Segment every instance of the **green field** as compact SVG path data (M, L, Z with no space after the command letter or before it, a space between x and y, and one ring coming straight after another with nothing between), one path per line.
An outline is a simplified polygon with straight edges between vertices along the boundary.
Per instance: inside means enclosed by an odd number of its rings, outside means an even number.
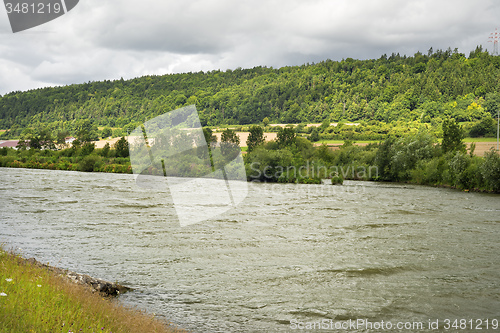
M323 143L331 145L342 145L344 144L344 140L321 140L316 143L324 144ZM354 140L351 142L356 143L368 143L366 144L372 143L376 143L381 142L378 140Z
M464 142L495 142L498 140L495 138L491 138L492 137L488 138L466 138L465 137Z

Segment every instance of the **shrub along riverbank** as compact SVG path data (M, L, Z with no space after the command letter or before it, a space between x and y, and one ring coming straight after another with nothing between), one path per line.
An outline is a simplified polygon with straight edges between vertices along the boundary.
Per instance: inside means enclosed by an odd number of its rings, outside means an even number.
M493 149L481 157L474 155L474 145L468 152L463 142L465 131L453 120L444 120L443 125L443 140L438 140L434 133L423 130L400 137L389 136L384 141L363 146L354 145L352 141L346 140L339 150L332 151L324 144L315 148L310 140L296 135L296 131L291 127L280 128L274 141L264 142L262 126L251 126L247 143L248 149L244 159L248 181L291 183L320 184L326 178L403 182L428 185L455 187L464 190L486 191L500 193L500 155ZM58 151L30 149L26 150L0 149L0 166L7 167L41 168L59 170L88 171L128 173L132 172L124 138L122 147L95 149L91 143ZM235 145L239 145L239 138L227 128L224 138ZM214 144L215 137L210 130L205 129L206 141Z
M245 157L248 179L253 180L279 182L288 182L321 183L321 179L339 177L347 179L404 182L419 184L455 187L464 190L488 191L500 193L500 157L497 151L491 150L482 157L474 156L473 147L468 153L463 142L464 131L454 120L443 122L443 141L439 142L435 135L424 130L398 138L390 136L380 143L363 146L353 145L352 141L345 141L339 150L332 151L325 145L314 148L308 140L294 136L293 131L286 128L279 132L276 140L262 144L250 151Z
M96 149L94 144L89 142L79 145L75 145L70 148L60 150L40 149L19 149L17 150L5 148L0 149L0 167L25 168L75 171L92 172L133 173L128 155L128 143L123 137L112 149L108 144L104 148Z
M110 298L104 298L98 294L91 292L89 288L69 282L53 272L29 262L17 255L6 252L0 247L0 332L151 332L168 333L185 331L167 327L167 324L161 322L152 316L120 306L116 301Z

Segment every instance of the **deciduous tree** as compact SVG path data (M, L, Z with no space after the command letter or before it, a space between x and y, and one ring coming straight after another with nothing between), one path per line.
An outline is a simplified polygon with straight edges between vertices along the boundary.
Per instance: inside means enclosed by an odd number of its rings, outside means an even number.
M264 143L264 132L262 127L258 126L251 126L249 130L249 135L246 142L248 148L248 152L249 152L253 151L256 147Z

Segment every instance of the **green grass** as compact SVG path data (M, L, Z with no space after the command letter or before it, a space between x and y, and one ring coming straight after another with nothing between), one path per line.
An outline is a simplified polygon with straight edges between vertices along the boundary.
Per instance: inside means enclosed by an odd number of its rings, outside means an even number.
M67 281L44 268L30 264L20 257L6 252L0 248L0 332L128 332L181 332L178 330L168 329L165 324L144 313L127 309L117 304L116 300L105 299L87 288Z
M496 142L496 137L494 138L483 138L485 137L476 138L466 137L468 138L464 138L463 141L464 143L481 142ZM438 138L438 142L440 142L441 143L443 139L442 138Z
M321 140L316 143L336 144L341 145L344 143L344 140ZM354 143L377 143L382 141L384 140L353 140Z
M478 138L471 138L469 137L464 139L464 142L495 142L497 141L496 137L492 138L494 137L486 138L482 137Z

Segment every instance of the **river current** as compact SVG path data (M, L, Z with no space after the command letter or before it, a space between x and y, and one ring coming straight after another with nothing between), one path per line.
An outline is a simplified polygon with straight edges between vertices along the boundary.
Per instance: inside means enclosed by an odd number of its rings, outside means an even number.
M324 327L314 326L317 331L386 332L380 325L371 330L364 326L339 330L340 324L363 320L373 323L423 323L421 329L399 330L394 327L390 331L414 331L437 332L428 326L437 320L442 331L447 320L474 320L474 329L468 326L464 331L476 331L476 322L485 330L492 319L500 319L500 196L412 185L346 181L343 186L319 185L293 185L250 183L248 196L240 205L213 219L183 228L177 222L174 208L167 191L139 188L132 175L1 168L0 173L0 241L24 255L60 267L129 286L136 290L118 297L121 302L153 313L193 332L293 332L319 322Z

